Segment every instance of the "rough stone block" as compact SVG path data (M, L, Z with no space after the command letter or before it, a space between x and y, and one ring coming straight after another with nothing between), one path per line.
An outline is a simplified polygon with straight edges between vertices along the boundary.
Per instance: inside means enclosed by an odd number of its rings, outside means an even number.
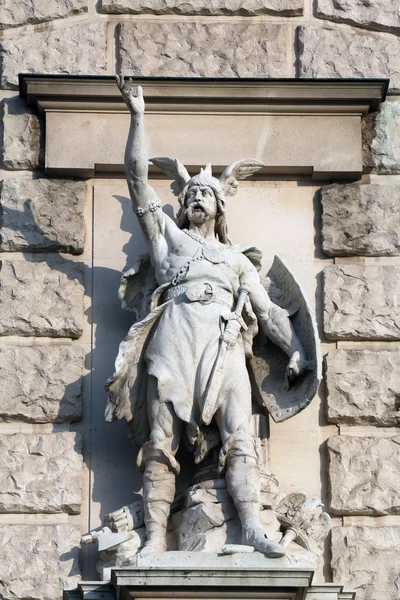
M326 360L327 367L326 380L328 392L327 403L327 417L329 422L359 425L400 426L400 351L345 350L344 349L330 351Z
M43 120L29 109L24 101L18 97L14 97L3 100L3 125L4 129L3 138L2 156L3 168L13 170L35 170L43 164L44 150L43 140L44 136L44 125Z
M2 260L0 267L0 335L10 335L56 337L68 337L77 338L81 336L83 331L83 265L58 257L53 257L41 262Z
M399 596L398 581L399 575L400 526L382 527L373 527L350 526L332 528L332 568L334 581L341 584L345 584L347 588L357 590L357 600L398 600Z
M338 0L317 0L315 13L317 17L341 23L345 23L373 30L388 31L395 34L400 33L400 16L398 0L382 0L375 2L367 2L364 0Z
M323 251L330 256L391 256L400 254L400 185L342 185L334 184L322 188L321 195L323 209L322 220L322 239Z
M0 525L0 597L4 600L53 600L61 597L63 588L75 588L79 579L79 553L80 531L75 527L68 524L54 525Z
M58 432L60 433L38 435L34 434L0 434L0 479L2 483L0 490L0 513L57 513L64 512L72 514L80 513L82 498L82 455L81 440L78 434L70 432Z
M2 182L0 194L1 225L0 238L0 251L44 251L57 250L77 254L82 253L84 249L85 233L84 210L86 186L83 181L42 179L26 180L7 179Z
M4 40L0 45L0 57L2 65L1 87L9 89L18 88L18 73L23 72L55 73L72 74L105 74L107 69L106 58L106 23L102 22L94 23L79 23L66 27L26 32L10 39Z
M119 14L127 13L132 14L150 13L155 14L204 15L233 15L252 16L268 14L278 14L282 16L295 16L303 14L303 3L299 0L190 0L186 2L179 0L101 0L101 5L100 12L104 13Z
M299 50L299 67L300 77L317 78L330 78L391 77L391 91L396 92L400 90L400 40L394 36L392 40L374 35L368 35L340 29L327 27L300 26L298 30Z
M2 384L0 395L0 421L11 421L18 420L35 423L44 423L53 422L62 423L80 420L82 413L82 401L81 397L83 358L82 348L75 345L73 347L61 346L47 346L19 347L3 346L0 350L0 377Z
M118 70L128 74L151 76L253 77L286 77L287 36L289 31L284 24L257 23L197 22L141 22L125 22L120 25L119 42Z
M366 171L374 171L384 174L396 174L400 173L400 102L388 100L381 105L379 112L372 113L363 119L363 160Z
M400 487L400 436L389 438L359 437L343 435L330 438L327 443L329 458L329 474L331 499L330 512L336 515L381 515L400 514L400 505L398 491Z
M51 2L32 2L32 0L18 0L18 3L13 0L2 0L0 11L0 29L19 26L34 23L38 23L70 16L84 12L87 12L87 0L51 0Z
M324 330L328 339L336 340L359 339L382 340L400 340L400 267L383 265L333 265L324 268Z

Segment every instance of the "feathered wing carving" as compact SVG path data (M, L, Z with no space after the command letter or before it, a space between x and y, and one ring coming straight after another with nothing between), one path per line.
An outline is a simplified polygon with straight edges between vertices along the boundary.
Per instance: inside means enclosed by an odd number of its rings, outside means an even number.
M184 165L179 160L171 158L165 157L155 157L148 160L162 171L170 178L173 179L176 184L178 189L173 188L174 194L175 192L177 196L182 191L187 183L190 179L190 175Z
M225 169L220 178L220 182L225 195L228 196L232 196L236 194L238 186L238 181L248 178L263 167L266 165L262 162L254 159L245 158L234 162Z

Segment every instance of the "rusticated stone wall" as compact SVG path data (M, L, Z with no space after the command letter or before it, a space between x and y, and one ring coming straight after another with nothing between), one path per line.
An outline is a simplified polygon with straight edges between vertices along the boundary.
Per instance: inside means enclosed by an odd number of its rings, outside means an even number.
M323 279L323 317L320 324L326 364L326 421L321 428L321 456L328 460L329 508L335 517L330 552L325 563L325 578L357 588L359 600L398 600L400 524L399 504L400 342L400 211L400 19L397 0L352 0L55 0L42 4L26 0L2 0L0 8L0 97L3 120L0 174L1 234L0 309L0 480L6 482L0 489L0 596L5 599L49 600L60 597L62 586L73 587L79 575L79 537L88 527L88 498L90 487L90 378L86 377L91 359L91 284L92 247L90 214L93 181L47 178L44 171L44 124L41 115L36 114L17 96L18 72L89 74L113 74L116 68L136 75L238 77L391 77L389 97L379 112L364 118L364 177L353 184L335 182L321 188L321 237L317 236L316 256L326 257L327 265ZM321 495L326 496L325 467L321 468ZM107 470L107 450L101 458Z

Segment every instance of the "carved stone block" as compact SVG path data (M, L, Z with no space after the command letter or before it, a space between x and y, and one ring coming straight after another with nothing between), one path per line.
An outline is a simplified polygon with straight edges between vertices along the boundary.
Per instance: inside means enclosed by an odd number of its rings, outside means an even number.
M77 338L81 336L83 331L83 265L58 257L53 257L41 262L2 260L0 275L0 335L40 336Z
M400 185L342 185L334 184L322 188L321 193L323 210L322 221L322 229L323 251L330 256L354 256L358 255L387 256L400 254L400 208L399 203Z
M136 14L144 13L161 14L204 15L237 15L252 16L268 14L278 14L282 16L294 16L303 14L303 3L299 0L191 0L187 2L182 2L179 0L101 0L101 10L102 13L121 14L125 13Z
M61 597L63 588L75 588L79 579L79 553L80 531L75 527L67 524L57 525L0 525L0 597L4 600L53 600Z
M324 330L328 339L337 340L355 339L388 340L400 340L400 267L383 265L333 265L324 268Z
M398 491L400 487L400 436L389 438L359 437L343 435L330 438L327 444L329 455L329 473L331 500L330 512L337 515L379 515L400 514L400 505L398 495Z
M47 21L56 19L63 18L87 11L86 0L55 0L44 4L32 2L29 0L18 0L17 4L14 0L3 0L2 3L0 17L0 29Z
M17 420L34 423L46 423L51 422L62 423L80 420L82 413L82 400L81 396L82 380L83 357L82 348L75 345L71 347L63 346L47 346L19 347L3 346L0 350L0 378L2 382L0 409L0 421L12 421Z
M2 212L2 226L0 234L0 249L4 251L46 251L57 250L79 254L84 251L85 231L84 212L85 194L86 187L83 181L42 179L26 180L7 179L2 182L0 196L0 205Z
M348 527L335 527L332 531L332 568L334 581L345 585L349 589L357 589L357 600L398 600L399 555L398 550L400 546L400 526L382 527L374 527L350 526Z
M361 0L353 0L351 3L346 0L317 0L316 5L316 16L320 18L342 23L346 23L368 29L386 31L396 34L400 31L400 17L397 0L385 0L379 3L372 3Z
M0 434L0 479L2 483L0 490L0 513L55 513L66 512L72 514L80 513L82 498L82 457L81 439L78 434L70 432L61 432L52 434Z
M3 109L4 113L3 124L4 129L2 154L3 164L3 168L11 170L34 170L41 166L43 159L44 150L43 145L43 133L44 129L42 119L32 112L27 106L25 102L18 97L8 98L3 100Z
M155 76L250 77L286 77L287 36L289 31L284 25L265 23L232 23L222 22L200 23L167 21L161 22L125 22L120 24L118 70L127 74Z
M400 42L398 38L389 39L371 35L359 34L354 31L331 27L315 27L307 25L299 27L299 41L300 77L312 78L316 77L337 78L346 77L350 78L369 77L390 77L392 91L400 91Z
M346 350L339 349L330 351L326 360L327 367L326 378L328 391L327 404L327 418L329 422L357 425L365 425L396 426L400 425L400 376L399 372L400 352L392 351Z
M69 27L40 30L25 33L3 41L0 45L0 57L2 61L1 87L14 90L18 84L18 72L29 72L75 74L105 74L107 69L106 58L106 23L97 22L95 23L78 23Z
M367 171L376 171L383 174L393 174L400 173L400 102L386 102L382 104L379 112L372 113L363 119L363 159L364 165Z

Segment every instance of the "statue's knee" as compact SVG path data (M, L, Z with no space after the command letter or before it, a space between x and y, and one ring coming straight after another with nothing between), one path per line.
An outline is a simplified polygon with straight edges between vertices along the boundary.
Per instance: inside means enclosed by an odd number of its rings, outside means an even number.
M166 467L169 471L175 475L178 475L180 471L180 465L173 455L160 445L159 445L152 439L142 446L138 454L137 461L138 470L145 471L150 462L157 463Z
M250 431L246 428L237 430L234 434L231 435L220 451L218 468L220 473L224 471L227 465L232 461L241 459L248 464L249 468L251 464L257 465L259 453L259 440L254 437Z

